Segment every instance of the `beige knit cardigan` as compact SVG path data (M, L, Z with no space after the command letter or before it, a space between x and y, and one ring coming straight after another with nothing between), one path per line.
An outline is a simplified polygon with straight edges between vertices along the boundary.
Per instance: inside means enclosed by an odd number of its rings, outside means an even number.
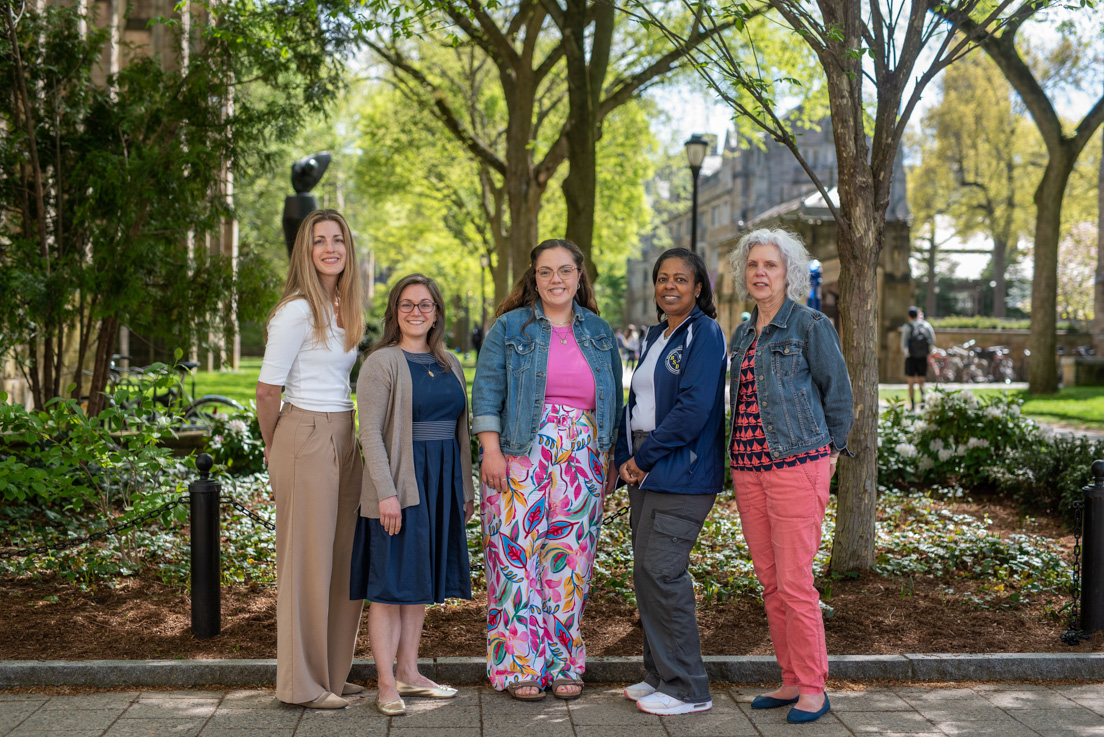
M357 383L357 405L360 438L365 460L361 494L360 516L379 520L379 503L381 499L398 496L401 509L419 504L419 496L413 457L412 424L412 381L406 359L401 348L393 346L373 351L363 362ZM449 353L450 367L464 389L465 409L458 419L456 433L461 461L465 503L474 500L469 428L469 412L465 378L459 360Z

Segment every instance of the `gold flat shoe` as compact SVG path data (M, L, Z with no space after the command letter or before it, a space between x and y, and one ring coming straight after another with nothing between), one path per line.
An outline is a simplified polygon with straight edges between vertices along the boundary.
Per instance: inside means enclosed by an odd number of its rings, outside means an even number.
M350 682L345 682L341 692L341 696L345 696L356 695L364 693L366 690L364 686Z
M400 681L396 681L396 688L400 696L439 699L450 699L455 697L458 693L457 689L447 686L437 685L433 687L421 687L409 685Z
M405 715L406 710L404 701L400 698L398 700L384 703L377 699L376 704L377 709L383 714L387 716L396 716Z

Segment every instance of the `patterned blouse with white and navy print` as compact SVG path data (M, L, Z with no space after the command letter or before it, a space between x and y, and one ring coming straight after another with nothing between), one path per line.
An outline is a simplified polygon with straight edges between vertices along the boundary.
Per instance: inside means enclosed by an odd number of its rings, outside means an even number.
M730 451L730 469L742 471L765 471L791 467L830 455L830 447L826 446L785 458L775 459L771 458L761 421L757 396L754 363L757 339L749 347L740 366L740 376Z

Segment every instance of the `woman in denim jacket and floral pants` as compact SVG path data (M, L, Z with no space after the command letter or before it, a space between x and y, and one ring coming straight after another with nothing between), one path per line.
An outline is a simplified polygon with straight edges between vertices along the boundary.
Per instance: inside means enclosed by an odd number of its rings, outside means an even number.
M568 240L546 240L532 250L530 266L504 301L480 351L472 392L473 428L484 450L481 463L483 532L488 598L488 675L493 686L523 700L540 700L549 685L558 698L571 699L580 696L586 651L580 632L580 619L587 599L608 478L606 459L617 430L623 391L620 359L612 328L599 317L580 249Z
M731 469L742 526L760 583L776 657L782 669L783 687L753 700L751 708L766 709L794 704L787 717L789 722L813 722L831 708L824 690L828 669L824 630L812 568L821 539L821 527L838 456L846 451L846 439L853 421L852 390L837 334L829 318L801 303L809 293L808 253L802 243L787 231L762 229L744 236L730 256L738 296L756 303L750 319L737 328L733 336L730 375L730 400L732 404Z

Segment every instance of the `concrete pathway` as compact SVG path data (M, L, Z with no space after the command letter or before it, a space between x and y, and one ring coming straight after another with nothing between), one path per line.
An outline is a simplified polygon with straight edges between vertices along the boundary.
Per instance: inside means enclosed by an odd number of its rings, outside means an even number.
M278 703L270 690L135 691L56 695L0 692L0 737L376 737L413 737L439 735L454 737L725 737L784 735L877 735L1011 737L1104 735L1104 685L1047 685L1006 683L952 688L917 686L872 687L862 691L830 692L833 710L814 725L790 725L785 722L785 709L753 712L748 704L760 689L713 690L714 709L702 714L663 718L644 714L622 696L618 686L590 686L578 701L565 702L549 697L543 702L523 703L488 688L464 687L454 701L408 700L408 715L387 719L373 707L375 692L353 699L349 708L338 711L307 710Z

